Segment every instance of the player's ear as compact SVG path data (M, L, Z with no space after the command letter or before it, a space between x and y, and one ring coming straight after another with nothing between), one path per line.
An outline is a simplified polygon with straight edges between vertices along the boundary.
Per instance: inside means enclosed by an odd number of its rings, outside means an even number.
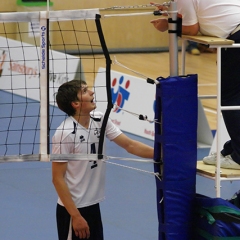
M76 109L78 106L79 108L80 102L78 101L75 101L71 102L72 107Z

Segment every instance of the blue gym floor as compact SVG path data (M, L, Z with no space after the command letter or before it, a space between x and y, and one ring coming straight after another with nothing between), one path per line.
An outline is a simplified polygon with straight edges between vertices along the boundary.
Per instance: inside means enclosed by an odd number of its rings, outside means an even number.
M51 163L39 162L16 162L12 163L0 163L0 190L1 194L0 201L0 239L3 240L57 240L57 234L55 220L55 209L57 197L51 181ZM106 183L106 200L101 205L104 228L105 240L158 240L158 229L155 192L155 178L150 174L141 172L109 164L108 165ZM215 196L214 181L197 176L197 192L213 197ZM128 157L129 155L109 141L107 141L108 156L115 156ZM147 163L125 162L118 161L118 163L152 172L153 168L152 164ZM230 198L237 189L236 183L224 185L223 198ZM198 159L202 158L210 150L206 149L198 149ZM128 134L132 137L153 146L153 142L139 137Z

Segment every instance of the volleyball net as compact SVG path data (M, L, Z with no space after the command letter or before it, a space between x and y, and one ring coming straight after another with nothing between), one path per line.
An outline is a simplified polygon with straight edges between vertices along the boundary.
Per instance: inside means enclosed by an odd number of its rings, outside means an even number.
M0 158L0 162L33 160L37 161L60 160L82 160L93 161L106 158L102 155L106 124L113 104L110 74L111 70L111 61L101 28L99 9L90 9L87 10L51 11L15 13L0 13L0 20ZM171 71L171 77L164 79L160 78L155 80L145 79L150 83L157 85L156 97L155 118L151 123L155 123L155 130L154 161L154 172L143 171L155 175L157 189L158 212L159 226L159 239L165 239L171 236L175 239L190 239L193 207L193 201L195 194L196 160L197 98L197 76L174 77L175 71ZM98 152L90 151L80 158L79 154L59 154L55 156L51 156L51 139L57 127L68 117L56 107L55 95L60 85L73 79L85 80L90 88L94 88L96 105L104 105L105 110L101 129L90 129L98 140ZM175 19L171 19L172 28L168 31L174 44L178 34ZM97 76L103 79L98 86L94 81ZM115 101L119 103L120 94L115 94ZM145 116L139 114L139 120L148 120ZM173 8L168 15L178 15ZM177 45L173 44L175 47L173 52L176 56ZM170 61L175 63L174 54L170 54L174 60ZM120 105L115 111L122 110ZM178 66L174 63L173 70ZM130 86L127 81L125 87ZM80 141L82 136L75 140ZM172 0L171 5L176 5ZM184 209L179 209L180 204ZM74 49L74 55L70 54ZM183 148L181 142L185 143Z
M13 161L19 161L36 160L47 161L51 150L50 139L58 125L66 118L66 115L56 107L55 94L62 83L72 80L72 79L85 80L90 88L92 88L97 73L104 78L108 78L106 72L110 73L110 61L102 32L99 12L98 8L88 10L71 10L67 11L0 13L0 131L1 135L0 142L0 162ZM98 73L98 67L103 67L102 73ZM74 51L74 55L70 54Z

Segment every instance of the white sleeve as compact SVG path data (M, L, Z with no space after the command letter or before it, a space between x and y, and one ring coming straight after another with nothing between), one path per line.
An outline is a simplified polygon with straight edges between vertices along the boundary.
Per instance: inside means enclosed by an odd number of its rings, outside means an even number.
M122 133L122 131L112 122L110 118L109 117L106 129L106 136L109 140L113 140L114 139Z
M177 1L178 14L179 12L182 16L182 25L185 26L190 26L195 24L198 23L197 11L197 7L196 4L197 4L195 0L177 0L176 3Z
M122 131L114 124L110 118L108 118L107 125L105 131L105 135L109 140L113 140L114 139L122 133ZM96 111L92 113L93 118L94 117L101 118L103 122L104 117L104 114L102 112Z

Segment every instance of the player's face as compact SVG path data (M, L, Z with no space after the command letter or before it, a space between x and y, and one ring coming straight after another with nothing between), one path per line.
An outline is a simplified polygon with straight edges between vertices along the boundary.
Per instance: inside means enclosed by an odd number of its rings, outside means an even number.
M94 93L93 91L89 89L87 85L82 85L82 89L78 92L78 95L77 95L80 102L80 110L86 112L90 112L96 108L96 105L94 101Z

